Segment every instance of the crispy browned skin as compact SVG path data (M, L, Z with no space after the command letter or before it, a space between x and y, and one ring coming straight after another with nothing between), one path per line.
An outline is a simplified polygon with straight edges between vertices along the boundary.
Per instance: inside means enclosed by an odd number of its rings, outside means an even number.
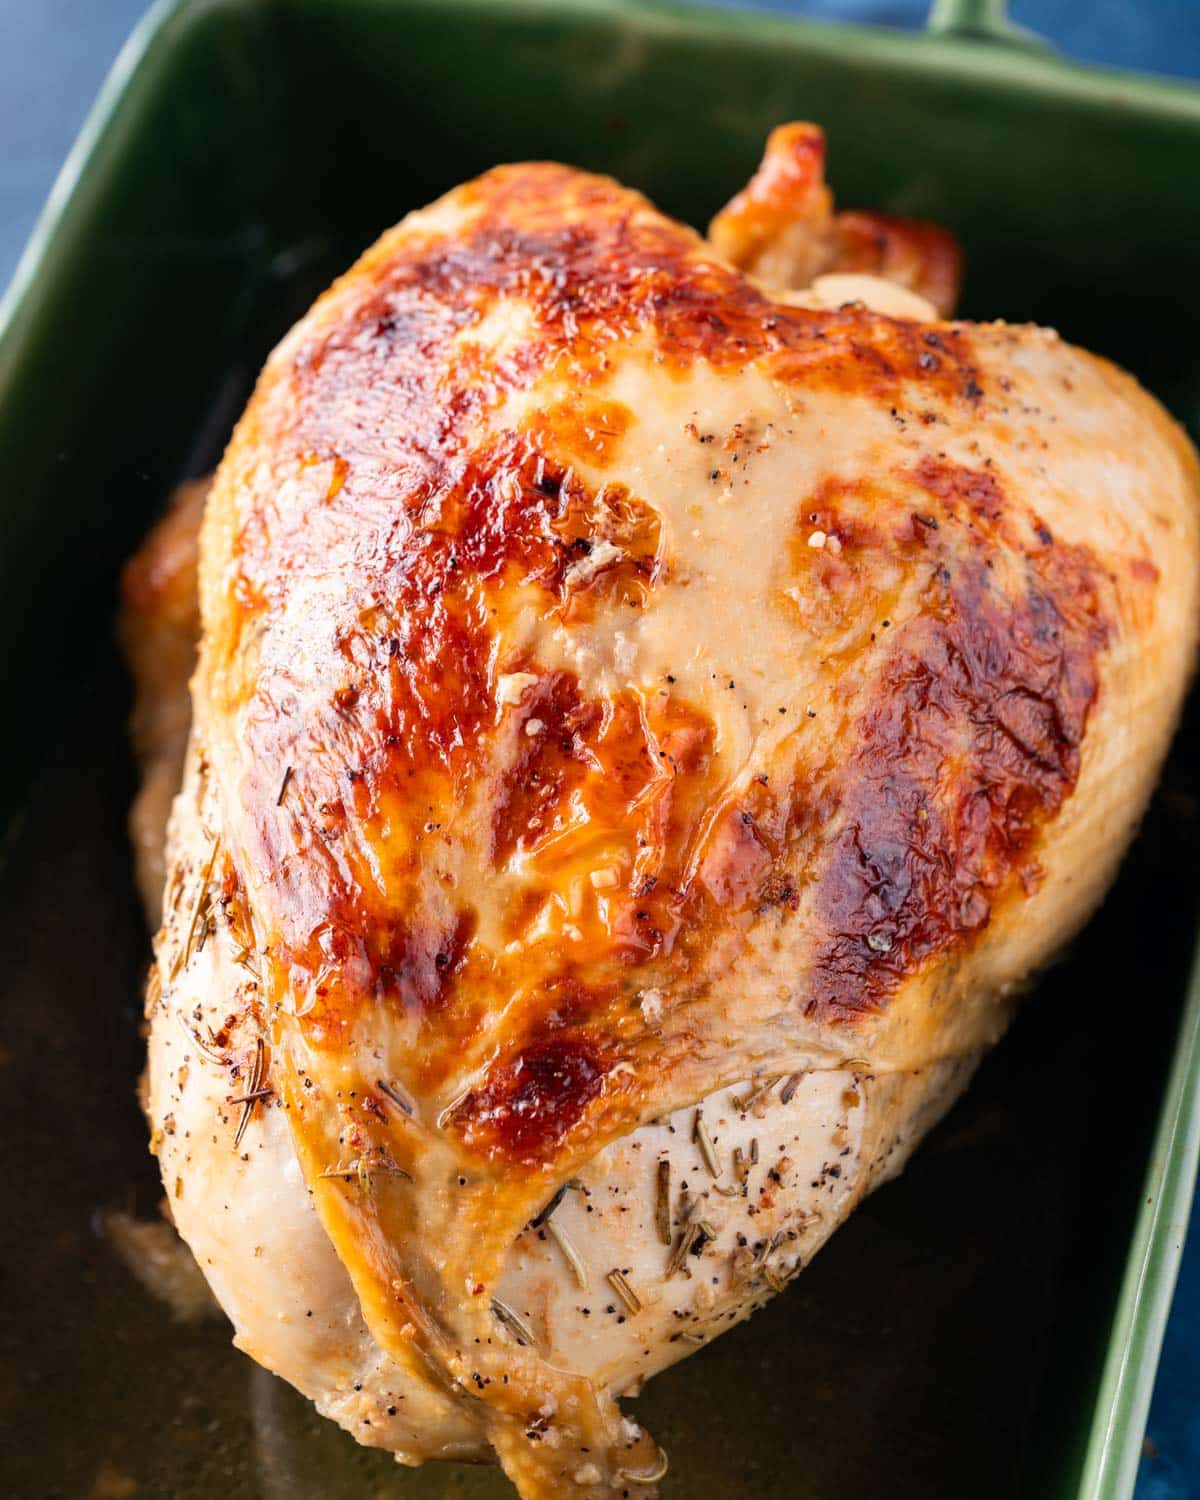
M431 901L416 875L437 850L441 810L463 805L480 775L496 776L495 616L515 590L581 624L606 599L634 607L663 580L653 511L618 485L592 491L570 467L574 453L602 461L630 415L586 391L603 379L614 343L650 329L659 366L684 372L698 359L717 370L763 360L778 382L883 402L941 400L970 417L983 398L971 331L882 320L858 308L820 314L784 308L711 258L689 231L651 215L610 184L557 167L502 168L463 193L481 202L470 231L426 255L420 238L339 288L337 316L278 368L271 401L289 420L268 437L275 474L322 473L285 510L265 491L250 509L240 483L233 584L214 635L227 652L248 752L238 798L249 860L270 884L280 960L303 988L320 972L304 1025L325 1043L342 1039L357 1003L388 998L423 1035L414 1083L433 1090L516 983L503 956L472 942L477 913L448 889ZM590 941L552 959L522 1022L506 1014L506 1060L457 1114L458 1128L491 1151L524 1158L558 1152L590 1105L623 1110L625 1089L600 1091L600 1080L638 1041L618 1047L631 963L695 964L738 911L758 915L807 837L828 840L826 809L852 800L863 812L826 853L818 903L829 927L806 1008L834 1021L880 1003L914 963L985 924L989 895L1017 875L1042 820L1071 791L1106 625L1096 593L1101 571L1087 551L1032 537L1033 580L987 581L1006 506L996 479L927 457L910 476L929 512L863 518L870 482L855 479L797 515L797 571L840 615L876 602L859 586L860 555L885 553L895 577L927 573L925 608L879 650L883 697L868 696L848 760L738 797L713 825L720 790L709 716L671 686L647 706L631 695L589 699L570 672L541 673L514 716L546 727L512 744L489 813L490 845L470 854L501 871L514 854L563 853L557 829L582 794L589 842L626 851L632 877L581 921ZM563 358L580 395L496 440L478 418ZM510 361L482 362L478 346L459 337L483 308L518 292L536 328ZM623 558L581 590L566 585L599 511ZM295 578L318 580L318 614L283 611ZM260 402L244 424L231 460L261 456ZM837 557L799 545L820 524L843 542ZM520 1069L521 1095L509 1100L504 1084L531 1048L553 1066ZM386 842L404 851L385 880L366 861ZM296 855L296 808L314 809L316 826ZM505 911L504 937L516 940L535 911ZM957 750L960 760L943 806L940 771ZM907 798L878 783L909 775L917 787ZM880 873L866 843L905 867ZM931 813L915 845L909 837L918 804ZM886 958L863 942L867 928L889 941ZM273 650L266 661L253 648L269 622ZM999 715L1020 715L1022 733L1005 733ZM920 716L934 704L936 739ZM537 666L516 655L505 671Z
M940 227L892 215L860 211L833 212L833 200L824 178L826 148L824 131L808 122L780 126L770 135L762 163L750 181L713 220L708 235L715 248L734 265L776 287L806 288L816 277L833 272L865 273L882 277L925 297L943 317L953 314L962 282L962 257L954 237Z
M535 163L492 171L382 238L273 354L219 472L206 516L201 569L204 640L195 694L197 755L152 1009L183 982L212 902L253 964L212 1044L281 1103L313 1199L375 1338L408 1380L486 1435L526 1495L619 1495L655 1458L643 1440L631 1456L611 1398L581 1375L522 1346L489 1306L513 1239L558 1186L612 1140L740 1080L846 1067L906 1076L979 1050L1003 1030L1013 989L1076 928L1101 894L1143 805L1177 711L1196 632L1195 459L1161 411L1124 375L1040 331L888 318L857 304L826 312L780 302L634 193L566 167ZM922 270L913 280L928 296L949 284ZM546 1402L560 1415L556 1442L544 1442Z

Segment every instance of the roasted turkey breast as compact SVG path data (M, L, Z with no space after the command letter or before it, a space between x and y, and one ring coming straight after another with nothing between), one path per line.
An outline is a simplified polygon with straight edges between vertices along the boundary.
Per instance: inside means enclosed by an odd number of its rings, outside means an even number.
M667 1461L613 1400L749 1314L795 1275L866 1192L896 1171L1010 1020L1017 994L1095 909L1138 822L1169 740L1191 669L1200 585L1197 461L1179 430L1131 377L1041 328L945 321L960 271L950 238L926 227L831 211L814 127L777 131L761 171L702 238L613 181L549 163L501 167L403 220L322 297L270 358L207 496L199 552L200 645L183 782L170 821L163 914L149 987L149 1115L171 1211L246 1349L355 1434L405 1460L496 1455L525 1497L652 1495ZM154 805L178 775L196 490L130 568L125 632L141 679L139 745L158 793L140 806L141 848L155 858Z

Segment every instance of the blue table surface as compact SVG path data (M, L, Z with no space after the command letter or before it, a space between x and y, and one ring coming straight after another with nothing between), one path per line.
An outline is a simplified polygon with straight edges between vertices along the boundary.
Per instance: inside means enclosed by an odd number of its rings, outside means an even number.
M0 0L0 285L6 284L54 177L119 46L145 8L144 0ZM1065 53L1075 58L1200 79L1200 2L1190 0L1012 0L1014 19L1050 38ZM1155 1389L1136 1500L1200 1500L1200 1204L1195 1211ZM754 0L758 8L822 17L906 26L919 25L927 8L920 0Z

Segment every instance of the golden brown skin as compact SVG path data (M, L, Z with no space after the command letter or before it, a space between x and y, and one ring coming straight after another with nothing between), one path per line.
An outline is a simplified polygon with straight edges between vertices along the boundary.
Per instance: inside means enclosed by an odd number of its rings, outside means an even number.
M484 1435L526 1496L652 1494L653 1445L622 1427L609 1393L522 1343L491 1305L512 1242L558 1188L609 1143L737 1082L839 1068L901 1079L975 1054L1004 1029L1014 990L1068 938L1098 900L1146 802L1192 662L1197 610L1197 488L1194 456L1160 409L1124 375L1038 330L942 323L780 302L631 191L568 168L535 163L492 171L389 233L329 292L273 355L220 469L206 513L200 569L204 636L194 701L197 755L149 1005L156 1017L186 977L216 907L253 972L202 1045L230 1062L243 1090L282 1105L307 1185L374 1338L406 1380Z
M769 138L763 161L747 186L715 217L708 231L711 243L731 264L776 288L805 288L821 275L844 272L873 274L923 296L943 318L952 315L962 283L962 259L954 237L936 226L881 213L851 211L834 214L832 195L825 183L825 135L818 126L796 122L774 129Z

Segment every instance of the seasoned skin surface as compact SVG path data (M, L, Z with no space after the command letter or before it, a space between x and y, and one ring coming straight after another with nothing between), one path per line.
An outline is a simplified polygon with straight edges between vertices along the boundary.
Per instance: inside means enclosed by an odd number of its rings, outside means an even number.
M200 546L202 638L187 781L174 813L164 922L151 989L151 1115L177 1221L250 1349L360 1435L402 1454L495 1452L526 1496L652 1494L660 1457L611 1399L777 1291L872 1184L895 1169L1007 1023L1016 991L1074 932L1104 892L1152 787L1190 671L1198 614L1195 456L1158 406L1129 377L1041 329L952 323L775 295L615 182L535 163L492 171L389 232L316 306L273 355L214 481ZM301 1301L323 1287L323 1329L270 1331L271 1280L245 1270L215 1204L254 1214L258 1161L294 1172L294 1230L268 1244ZM582 1331L577 1282L600 1285L623 1319ZM571 1181L551 1220L529 1226Z

